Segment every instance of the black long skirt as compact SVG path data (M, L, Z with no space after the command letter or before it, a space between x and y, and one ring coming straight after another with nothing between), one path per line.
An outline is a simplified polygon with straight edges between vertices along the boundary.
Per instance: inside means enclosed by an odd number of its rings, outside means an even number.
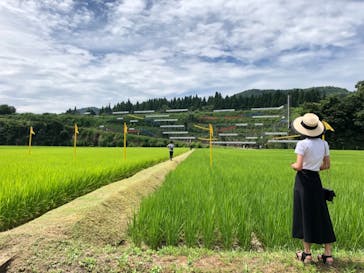
M335 242L336 238L333 229L332 224L323 191L321 180L318 172L307 170L297 171L295 181L294 192L293 223L292 234L294 238L303 239L305 242L310 243L322 244Z

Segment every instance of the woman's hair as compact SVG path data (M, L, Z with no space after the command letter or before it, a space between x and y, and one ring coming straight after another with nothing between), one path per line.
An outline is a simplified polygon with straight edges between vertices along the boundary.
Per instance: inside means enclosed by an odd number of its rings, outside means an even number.
M323 134L324 133L321 134L317 136L311 137L313 136L305 136L310 139L321 138Z
M300 138L301 140L306 138L313 139L318 138L322 138L322 135L324 135L326 131L325 129L322 133L323 134L321 134L317 136L308 136L300 134Z
M313 137L307 137L312 139L319 138L323 138L321 137L325 134L326 130L325 128L324 130L320 135Z

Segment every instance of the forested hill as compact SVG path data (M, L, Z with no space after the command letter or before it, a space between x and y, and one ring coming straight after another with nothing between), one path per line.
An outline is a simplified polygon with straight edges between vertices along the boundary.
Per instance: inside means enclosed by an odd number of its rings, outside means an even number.
M254 96L261 96L266 94L281 93L287 95L287 94L306 93L318 92L319 94L323 96L330 95L344 95L348 94L348 90L343 88L330 86L327 86L323 87L315 87L305 88L283 89L251 89L243 91L239 93L235 94L235 96L247 97Z
M291 106L296 107L306 102L317 102L331 95L346 95L351 93L346 89L328 86L330 87L315 87L303 89L269 90L254 89L241 92L231 96L227 96L223 97L221 93L216 92L214 96L209 96L208 98L196 96L187 96L180 98L175 98L168 100L165 98L150 99L144 102L131 103L130 100L116 103L112 108L110 105L100 109L100 113L110 113L113 111L124 111L149 110L162 111L166 109L185 108L193 110L231 109L229 108L240 109L248 109L254 107L271 107L280 106L287 103L287 94L290 94L291 98ZM70 109L68 113L75 111Z

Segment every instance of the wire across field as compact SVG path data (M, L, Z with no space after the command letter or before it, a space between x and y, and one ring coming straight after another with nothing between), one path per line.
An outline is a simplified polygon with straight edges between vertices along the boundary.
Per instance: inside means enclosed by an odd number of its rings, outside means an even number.
M109 183L130 176L140 170L169 158L168 148L127 148L127 159L123 161L123 150L119 148L77 148L77 155L75 160L73 156L73 148L67 147L33 147L32 153L28 154L27 147L2 147L0 149L0 232L26 222L42 214L47 211ZM175 155L179 154L188 149L176 148Z
M170 245L204 246L208 248L232 248L251 249L252 232L266 248L296 248L300 242L291 238L293 187L295 173L289 166L296 159L293 150L249 150L215 149L213 169L209 165L209 155L207 150L197 150L173 172L167 176L165 183L157 192L143 200L140 209L129 225L129 232L136 244L145 243L154 248ZM331 180L329 187L333 188L337 195L333 203L328 204L338 241L335 245L348 250L361 249L364 244L364 216L363 204L364 198L361 181L364 176L364 153L357 151L331 151L332 167L330 172L322 172L321 176L324 186L328 186L328 180Z

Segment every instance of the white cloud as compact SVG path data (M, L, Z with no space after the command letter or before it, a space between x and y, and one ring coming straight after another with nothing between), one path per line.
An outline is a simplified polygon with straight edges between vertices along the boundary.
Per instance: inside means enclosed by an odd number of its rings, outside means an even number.
M172 97L201 91L200 95L209 95L217 91L229 94L251 88L280 88L307 87L317 85L334 85L352 89L356 82L362 79L364 45L362 33L364 29L364 2L339 0L331 1L285 1L250 0L244 1L213 0L207 1L160 1L134 0L104 1L91 0L86 2L69 0L24 1L4 0L0 2L0 84L0 103L14 105L19 111L46 112L61 112L71 107L101 106L129 99L134 101L157 97Z

